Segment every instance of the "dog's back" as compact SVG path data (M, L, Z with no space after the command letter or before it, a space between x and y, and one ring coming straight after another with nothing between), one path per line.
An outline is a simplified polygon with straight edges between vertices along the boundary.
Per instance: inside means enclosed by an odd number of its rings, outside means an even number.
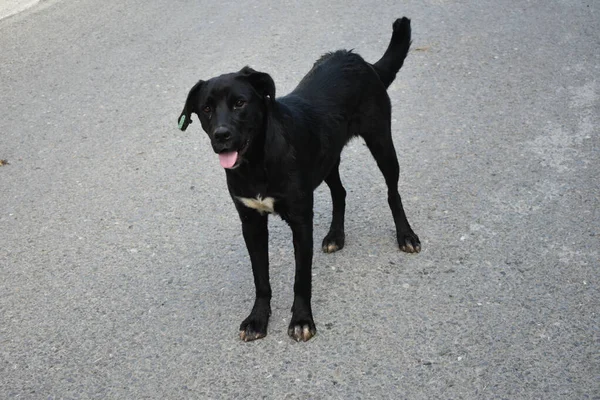
M385 90L385 86L372 66L359 55L348 50L339 50L324 55L319 59L290 95L300 97L314 104L328 109L332 106L346 109L350 111L358 106L364 95L364 91L372 87L378 87Z
M389 109L389 99L384 85L373 68L359 55L350 51L340 50L321 57L293 91L287 95L276 100L297 123L285 130L290 141L294 142L294 148L301 149L297 153L307 157L306 162L314 168L314 186L318 185L334 164L343 148L352 138L361 134L361 127L366 119L376 118ZM298 120L304 123L298 124Z
M408 53L411 42L411 32L410 21L407 17L398 20L394 23L392 37L386 51L380 60L373 64L368 63L358 54L345 50L340 50L326 54L316 61L312 68L301 81L291 95L298 95L312 101L317 100L339 102L349 95L359 93L353 99L359 99L370 86L378 86L383 85L386 90L395 78L397 73L401 68Z
M290 141L295 142L294 147L298 149L306 147L307 151L297 151L311 158L306 162L317 168L314 172L315 185L321 182L324 176L336 162L337 156L352 137L368 135L374 127L373 121L391 121L391 108L387 89L402 66L408 52L411 40L410 20L403 18L394 23L391 41L382 58L373 64L367 62L359 55L349 50L340 50L323 55L313 66L293 91L286 96L277 99L284 114L288 114L297 123L285 130Z

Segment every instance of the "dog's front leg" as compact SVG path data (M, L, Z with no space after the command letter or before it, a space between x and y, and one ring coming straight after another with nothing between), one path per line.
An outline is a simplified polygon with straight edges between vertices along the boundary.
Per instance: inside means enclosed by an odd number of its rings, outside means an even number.
M238 209L242 223L243 236L248 250L251 261L256 292L255 302L252 310L250 314L240 325L240 338L245 341L250 341L262 338L266 336L269 317L271 313L270 302L272 293L269 281L268 238L267 216L259 214L257 211L248 209Z
M292 318L288 330L288 334L297 341L307 341L316 334L316 330L312 315L311 302L311 290L313 247L313 230L312 207L300 216L289 222L291 228L293 233L293 239L296 267L295 272L294 295L294 302L292 308Z

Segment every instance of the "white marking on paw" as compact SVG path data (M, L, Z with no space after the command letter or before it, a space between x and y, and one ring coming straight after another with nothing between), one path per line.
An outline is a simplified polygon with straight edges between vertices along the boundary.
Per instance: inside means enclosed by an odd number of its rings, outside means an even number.
M274 204L275 200L271 197L267 197L263 199L259 194L256 198L248 198L238 197L238 201L239 200L247 207L257 210L260 214L267 213L275 213L274 208Z

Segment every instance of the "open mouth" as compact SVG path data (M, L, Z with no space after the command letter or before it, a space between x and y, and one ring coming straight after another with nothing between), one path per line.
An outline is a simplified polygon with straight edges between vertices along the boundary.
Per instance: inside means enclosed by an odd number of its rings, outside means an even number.
M223 168L225 168L230 169L234 167L237 161L239 155L237 151L232 151L234 152L226 152L220 153L218 154L220 163Z
M248 149L249 139L244 144L239 151L228 151L222 152L218 154L219 160L222 167L228 169L234 169L238 167L241 162L241 155Z

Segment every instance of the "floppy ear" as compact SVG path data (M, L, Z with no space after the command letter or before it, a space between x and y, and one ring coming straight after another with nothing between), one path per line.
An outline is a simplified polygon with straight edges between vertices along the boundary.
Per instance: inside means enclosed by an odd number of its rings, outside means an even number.
M254 87L261 95L265 97L269 97L271 101L275 101L275 85L273 80L270 75L266 73L260 72L254 70L248 66L246 66L240 70L240 74L247 78Z
M183 110L180 115L178 119L178 126L180 130L184 131L187 129L188 125L192 123L191 117L191 113L194 112L197 114L197 111L194 109L197 96L199 92L204 81L200 80L195 84L189 92Z

